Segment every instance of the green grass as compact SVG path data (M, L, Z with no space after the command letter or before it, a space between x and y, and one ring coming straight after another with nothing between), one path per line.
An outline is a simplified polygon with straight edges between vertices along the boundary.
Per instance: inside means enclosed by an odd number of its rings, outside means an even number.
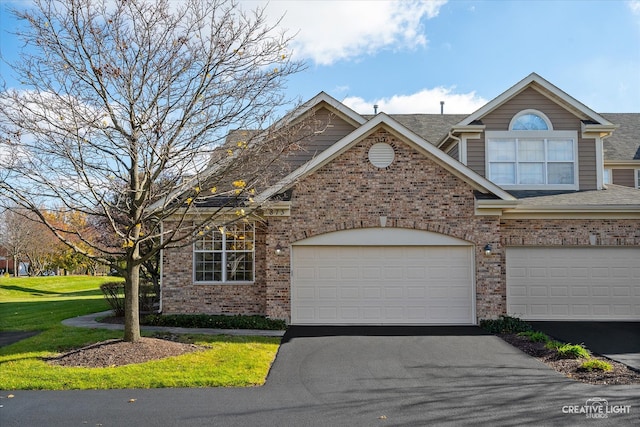
M263 384L280 342L279 338L188 335L182 337L184 341L204 346L206 350L166 359L139 364L108 368L73 368L48 365L44 359L66 351L113 338L122 338L124 332L96 329L73 328L60 325L62 319L109 309L99 289L101 284L114 278L77 277L5 278L0 277L0 331L42 331L37 335L0 349L0 390L35 389L61 390L66 389L92 389L237 386L253 386Z

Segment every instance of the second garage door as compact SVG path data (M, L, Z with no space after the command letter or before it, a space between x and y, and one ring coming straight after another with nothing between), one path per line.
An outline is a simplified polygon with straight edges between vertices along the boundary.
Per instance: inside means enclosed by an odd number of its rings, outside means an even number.
M530 320L640 320L640 248L633 247L577 248L511 247L506 249L507 313Z
M472 248L468 246L318 246L294 246L292 256L293 272L291 294L292 324L473 324L475 315L473 308L473 260Z

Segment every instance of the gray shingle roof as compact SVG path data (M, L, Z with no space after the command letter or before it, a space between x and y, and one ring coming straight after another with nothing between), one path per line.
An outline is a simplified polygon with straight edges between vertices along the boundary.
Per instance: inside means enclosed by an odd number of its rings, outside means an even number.
M603 113L602 116L613 123L619 125L619 128L614 131L611 137L604 140L604 154L605 160L613 161L640 160L640 113Z
M389 116L433 145L436 145L443 137L447 135L451 128L456 124L468 116L467 114L389 114ZM371 115L362 116L368 119L375 117Z
M606 161L613 161L640 160L640 113L605 113L601 115L611 122L620 126L610 137L604 140L604 156ZM391 117L432 144L436 144L447 135L450 129L456 124L465 119L469 115L461 114L390 114ZM369 119L372 115L364 115Z
M610 206L627 207L640 209L640 189L610 184L606 189L600 190L581 191L559 194L531 197L520 198L519 206L526 207L532 206L549 207L555 206L559 207L582 206L590 206L590 205L602 207Z

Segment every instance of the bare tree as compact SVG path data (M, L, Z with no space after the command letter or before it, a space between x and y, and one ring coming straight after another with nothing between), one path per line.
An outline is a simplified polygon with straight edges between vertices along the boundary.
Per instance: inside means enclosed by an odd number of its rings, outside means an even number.
M185 0L177 3L166 0L34 0L32 9L12 11L29 26L18 34L25 46L20 62L9 65L26 90L4 89L0 94L0 176L0 189L23 208L29 209L64 242L76 251L120 270L125 279L125 341L139 341L138 296L140 266L166 247L187 244L194 234L218 217L235 208L241 218L259 207L250 196L270 182L280 156L299 147L298 139L308 125L284 132L272 120L289 101L281 94L286 77L303 69L305 65L291 60L288 48L291 38L266 22L263 8L245 12L232 0ZM79 212L90 220L108 224L108 231L97 237L81 228L50 222L40 207L65 213ZM199 209L213 196L216 200L214 212ZM254 129L250 132L235 131L235 139L223 140L231 129ZM170 217L172 227L160 227Z
M13 273L16 278L19 274L19 266L22 261L28 259L28 254L32 252L36 238L36 225L33 220L28 217L29 212L22 210L22 212L14 207L14 209L5 209L0 217L0 246L6 249L7 253L13 261Z

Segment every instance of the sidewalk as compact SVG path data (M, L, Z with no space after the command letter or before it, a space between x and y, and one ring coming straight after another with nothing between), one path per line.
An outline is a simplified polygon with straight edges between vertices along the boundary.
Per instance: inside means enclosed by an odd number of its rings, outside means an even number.
M141 331L168 332L178 334L196 334L219 335L259 336L282 337L286 331L282 330L265 330L243 329L223 329L201 328L185 328L141 325ZM101 323L95 319L108 316L113 312L109 311L105 311L63 320L62 324L66 326L90 328L95 329L101 329L124 330L124 325L118 324Z

